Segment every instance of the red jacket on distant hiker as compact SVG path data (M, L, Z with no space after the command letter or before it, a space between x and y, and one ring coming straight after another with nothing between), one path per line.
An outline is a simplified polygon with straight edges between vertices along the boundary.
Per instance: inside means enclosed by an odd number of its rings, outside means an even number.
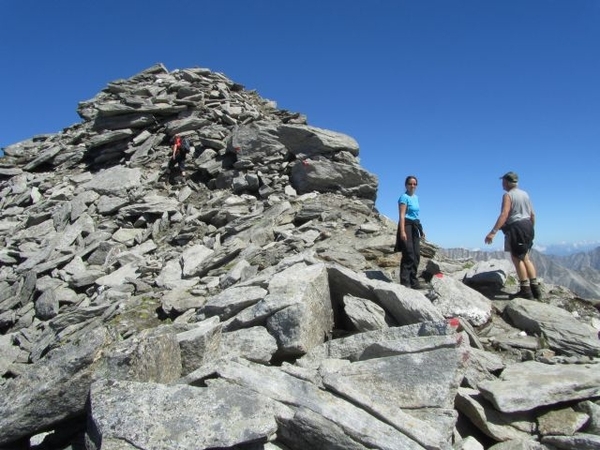
M185 160L189 147L186 143L186 138L182 138L180 135L175 135L173 139L172 152L171 157L169 161L169 170L172 171L175 167L177 165L182 176L186 176L185 167Z

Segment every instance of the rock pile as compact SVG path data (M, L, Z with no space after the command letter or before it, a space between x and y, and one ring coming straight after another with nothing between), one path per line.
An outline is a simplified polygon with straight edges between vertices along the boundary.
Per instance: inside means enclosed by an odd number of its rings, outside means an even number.
M0 448L11 449L427 449L600 449L600 316L597 310L558 286L548 290L544 303L495 295L510 283L511 271L501 260L468 267L436 255L437 246L425 242L421 270L426 290L410 290L398 284L398 255L393 253L396 224L376 212L377 178L359 166L359 144L349 136L309 126L303 115L277 109L276 104L208 69L169 70L159 64L125 80L114 81L95 97L78 105L82 122L53 135L41 135L5 148L0 172ZM186 135L196 148L188 157L188 177L165 173L171 136Z

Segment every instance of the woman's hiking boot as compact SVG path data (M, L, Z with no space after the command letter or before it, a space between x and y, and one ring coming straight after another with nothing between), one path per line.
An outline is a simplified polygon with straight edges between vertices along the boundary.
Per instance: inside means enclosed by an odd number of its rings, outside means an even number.
M541 288L539 284L537 283L532 283L531 282L530 287L533 297L537 300L541 300L543 296Z

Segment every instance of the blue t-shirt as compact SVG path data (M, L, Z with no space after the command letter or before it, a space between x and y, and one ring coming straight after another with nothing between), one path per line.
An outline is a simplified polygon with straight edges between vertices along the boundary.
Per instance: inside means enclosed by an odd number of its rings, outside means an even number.
M413 220L419 219L419 213L420 209L419 207L418 196L414 193L411 197L407 193L403 193L397 202L400 204L406 204L405 218Z

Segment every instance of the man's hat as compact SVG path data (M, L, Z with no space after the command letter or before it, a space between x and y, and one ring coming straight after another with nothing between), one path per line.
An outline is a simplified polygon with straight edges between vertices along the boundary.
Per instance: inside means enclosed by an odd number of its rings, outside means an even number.
M518 175L514 172L510 171L512 172L508 172L501 177L500 178L512 183L517 183L518 181Z

